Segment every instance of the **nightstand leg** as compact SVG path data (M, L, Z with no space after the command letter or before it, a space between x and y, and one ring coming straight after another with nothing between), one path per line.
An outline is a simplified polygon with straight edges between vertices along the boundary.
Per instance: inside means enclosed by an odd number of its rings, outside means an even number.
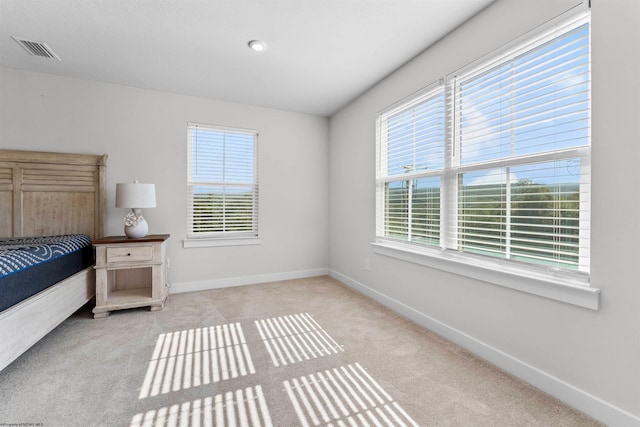
M108 317L110 313L107 311L108 312L103 312L95 313L94 311L94 319L104 318Z

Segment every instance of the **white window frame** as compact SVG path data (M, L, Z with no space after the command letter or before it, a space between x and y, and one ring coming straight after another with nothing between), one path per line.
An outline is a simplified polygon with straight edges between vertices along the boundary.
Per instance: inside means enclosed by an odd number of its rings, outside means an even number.
M376 163L376 185L383 188L385 184L400 181L408 181L409 194L408 199L408 216L407 220L408 228L407 232L410 240L412 232L412 216L411 218L412 209L411 205L412 201L411 189L413 188L413 182L421 178L429 178L436 177L440 179L441 186L446 181L445 176L446 168L436 168L421 170L408 170L406 174L401 177L396 175L390 177L388 169L388 141L381 136L387 134L388 130L388 122L380 115L376 122L376 137L378 144ZM385 110L384 116L389 117L425 102L444 93L444 83L441 81L435 83L420 91L411 97L409 101L403 101ZM385 227L385 196L384 189L382 188L377 193L376 198L377 202L376 217L376 228L378 236L383 236Z
M581 271L575 272L549 267L525 264L505 259L486 257L457 251L456 241L457 232L458 174L474 170L515 165L512 159L493 161L481 164L461 165L459 157L459 140L456 134L460 118L455 108L456 85L459 79L483 71L481 67L495 57L518 53L524 49L531 49L532 44L537 45L555 36L549 32L555 27L574 20L576 27L589 20L589 12L582 12L577 18L574 10L569 17L564 15L546 25L455 73L428 88L401 101L379 113L376 125L377 152L376 197L376 240L372 245L374 253L403 260L548 298L591 309L598 310L600 290L590 286L588 270L589 264L589 229L581 230L580 240L588 243L579 253ZM439 247L422 245L407 241L399 241L384 236L384 184L389 178L385 175L386 159L384 135L385 119L404 109L421 96L443 86L447 94L449 132L446 143L446 161L444 171L432 171L440 176L441 235ZM573 148L550 154L531 155L526 160L527 164L541 161L558 160L558 156L566 158L577 157L581 158L581 176L588 178L581 181L581 193L585 197L580 202L587 204L587 216L590 211L590 162L591 150L590 146ZM581 214L580 222L591 220Z
M216 125L188 122L187 127L187 237L183 241L183 248L204 247L254 245L262 243L258 231L258 147L258 130L236 128ZM231 232L221 231L197 233L192 231L193 227L193 186L239 186L235 182L209 180L199 181L192 179L192 154L193 144L191 132L196 127L215 132L230 134L251 135L253 139L253 181L252 185L253 205L252 230L248 231L239 231ZM241 187L246 187L247 183L243 183Z

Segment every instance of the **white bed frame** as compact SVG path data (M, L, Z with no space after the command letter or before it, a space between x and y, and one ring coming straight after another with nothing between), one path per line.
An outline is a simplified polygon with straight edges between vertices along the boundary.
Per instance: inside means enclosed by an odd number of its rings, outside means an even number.
M10 150L0 150L0 237L20 237L86 233L93 239L103 238L103 230L105 206L105 181L106 155L89 155ZM0 312L0 372L7 366L92 298L95 294L95 273L93 267L89 267L16 305Z

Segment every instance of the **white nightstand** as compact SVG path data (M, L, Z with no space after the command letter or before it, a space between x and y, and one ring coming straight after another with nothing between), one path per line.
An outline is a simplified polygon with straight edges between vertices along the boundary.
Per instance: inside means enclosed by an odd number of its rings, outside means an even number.
M94 318L108 317L110 311L139 307L150 306L152 311L162 310L168 294L167 279L167 262L166 243L170 235L150 235L143 238L133 239L122 236L111 236L93 241L96 252L96 305L93 310Z

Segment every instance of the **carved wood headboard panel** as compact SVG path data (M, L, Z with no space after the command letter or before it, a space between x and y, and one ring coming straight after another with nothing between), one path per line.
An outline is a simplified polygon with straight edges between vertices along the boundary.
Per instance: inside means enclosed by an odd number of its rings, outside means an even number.
M11 150L0 150L0 237L21 237L84 233L95 239L103 237L105 208L106 164L107 155L90 155Z

